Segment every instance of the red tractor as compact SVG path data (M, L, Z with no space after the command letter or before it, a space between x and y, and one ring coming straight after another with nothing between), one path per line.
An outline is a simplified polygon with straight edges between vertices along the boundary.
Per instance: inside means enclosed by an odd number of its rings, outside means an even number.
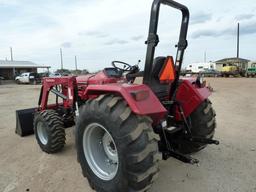
M74 77L44 78L37 108L17 111L17 134L25 135L34 131L38 143L41 149L47 153L55 153L61 150L65 144L65 128L75 125L77 155L83 174L88 180L93 190L106 192L145 191L150 188L159 171L158 164L159 159L166 159L173 157L187 163L198 163L197 159L192 158L190 154L200 151L208 144L218 144L218 140L213 140L216 125L215 118L215 113L209 100L210 92L200 78L192 79L180 79L180 74L184 52L187 46L187 32L189 21L189 11L187 7L171 0L154 0L152 7L148 38L146 42L147 50L144 71L140 71L138 65L132 65L118 61L112 62L113 67L107 68L96 74ZM154 58L155 48L159 41L157 33L160 4L165 4L174 8L179 9L182 13L182 21L175 62L171 56ZM56 95L56 104L48 104L48 96L51 91ZM143 84L134 84L135 77L143 77Z

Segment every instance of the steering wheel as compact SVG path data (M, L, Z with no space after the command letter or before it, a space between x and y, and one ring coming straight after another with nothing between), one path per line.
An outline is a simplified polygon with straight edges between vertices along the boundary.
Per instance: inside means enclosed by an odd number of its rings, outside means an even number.
M134 67L129 64L121 61L112 61L112 66L117 69L122 71L125 72L131 71L133 68Z

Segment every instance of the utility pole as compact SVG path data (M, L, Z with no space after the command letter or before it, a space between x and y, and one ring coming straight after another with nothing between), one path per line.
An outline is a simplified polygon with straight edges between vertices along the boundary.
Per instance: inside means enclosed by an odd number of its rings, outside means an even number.
M206 50L204 53L204 63L206 63Z
M12 47L10 47L11 60L12 62L13 60L13 54Z
M237 29L237 60L239 57L239 53L240 49L239 51L240 47L240 25L238 22Z
M77 73L77 56L75 56L75 67Z
M61 70L63 70L63 61L62 48L60 48L60 52L61 66Z

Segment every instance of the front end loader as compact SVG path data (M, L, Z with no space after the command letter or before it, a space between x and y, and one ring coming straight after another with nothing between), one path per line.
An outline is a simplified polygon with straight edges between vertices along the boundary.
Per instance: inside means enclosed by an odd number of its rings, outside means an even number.
M44 78L37 108L26 111L30 126L17 122L20 130L18 133L30 131L35 133L36 139L41 149L47 153L55 153L61 151L65 144L65 128L75 125L75 131L77 155L83 174L88 180L91 187L97 191L108 192L147 191L157 177L159 170L158 163L161 159L165 160L172 157L186 163L195 164L199 161L189 155L203 149L209 144L219 144L218 140L213 140L216 125L215 114L211 102L208 98L211 94L200 77L196 78L179 78L182 65L184 52L187 47L187 33L189 22L189 11L186 6L171 0L154 0L152 6L148 38L146 42L147 48L144 71L140 71L138 66L119 61L112 61L112 67L106 68L95 74L89 74L84 76L72 77ZM160 57L155 57L155 49L159 41L157 33L160 7L164 4L181 11L182 20L175 61L172 56ZM55 104L49 104L49 92L56 96ZM143 77L143 84L134 83L137 77ZM24 113L17 112L17 119L23 119Z

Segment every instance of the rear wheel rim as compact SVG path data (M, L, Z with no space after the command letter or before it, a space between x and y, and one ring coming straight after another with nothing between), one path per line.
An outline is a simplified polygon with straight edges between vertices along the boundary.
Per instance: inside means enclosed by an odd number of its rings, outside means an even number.
M45 125L44 123L40 121L40 122L37 123L37 134L40 141L43 145L46 145L48 142L48 137Z
M97 123L91 123L86 127L84 132L83 135L83 146L84 154L88 164L95 175L101 179L107 181L111 180L116 176L118 169L119 163L118 158L118 154L115 142L111 135L104 126L101 125Z

